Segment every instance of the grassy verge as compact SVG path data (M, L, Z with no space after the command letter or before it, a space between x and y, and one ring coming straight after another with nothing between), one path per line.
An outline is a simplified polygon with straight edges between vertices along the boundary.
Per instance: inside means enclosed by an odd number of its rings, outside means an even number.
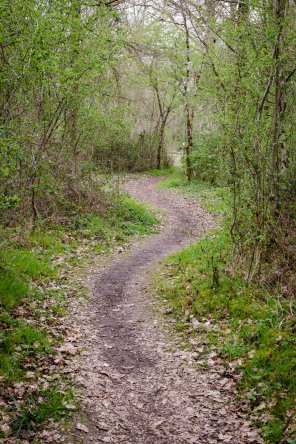
M71 387L71 379L63 369L73 353L72 348L60 346L69 334L63 327L62 318L67 310L69 300L81 297L83 302L87 290L80 282L73 282L70 277L72 270L77 270L99 255L111 253L118 245L124 246L132 236L155 232L158 221L156 215L142 205L125 196L120 196L104 216L91 215L75 217L67 228L60 226L43 227L24 235L16 230L8 229L1 231L0 264L0 437L1 442L42 442L42 438L37 438L44 426L51 424L78 408Z
M210 212L221 213L227 220L231 214L230 207L230 195L227 189L221 187L216 185L210 185L205 182L198 182L192 181L188 183L185 179L181 168L177 167L171 167L171 169L166 170L167 174L164 176L168 176L165 180L158 184L156 188L164 188L177 190L186 196L194 198L198 198L199 202Z
M225 376L235 380L240 396L240 402L252 421L260 428L267 443L296 443L296 423L295 412L296 390L296 325L295 316L296 304L293 298L284 299L260 286L248 284L240 274L233 274L231 266L231 243L227 224L219 230L214 230L194 245L166 259L162 267L162 278L160 282L156 275L153 291L166 307L166 316L172 316L174 327L179 333L181 345L191 348L195 351L196 365L202 368L214 365L224 365ZM208 209L228 215L229 207L225 199L225 190L194 183L188 185L179 178L173 177L162 183L161 186L177 187L183 192L199 198L204 201Z

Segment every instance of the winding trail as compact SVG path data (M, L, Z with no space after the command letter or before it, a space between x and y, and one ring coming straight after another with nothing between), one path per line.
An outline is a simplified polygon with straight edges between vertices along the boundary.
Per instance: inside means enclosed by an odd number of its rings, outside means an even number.
M162 232L135 243L129 251L119 255L99 272L94 279L91 301L83 312L79 310L73 314L76 327L84 338L79 345L85 347L83 360L77 361L78 377L76 381L84 385L82 399L83 423L88 429L70 432L67 442L76 443L182 444L189 443L203 444L208 443L258 443L262 442L243 414L233 404L233 384L224 379L217 368L200 374L190 362L190 353L179 350L174 354L168 351L172 341L162 328L160 318L153 309L153 302L146 291L147 272L157 267L157 261L169 254L185 246L202 233L204 229L215 225L215 221L206 213L205 209L179 195L155 188L159 178L143 176L126 183L125 188L130 194L139 200L152 203L166 211L167 224Z

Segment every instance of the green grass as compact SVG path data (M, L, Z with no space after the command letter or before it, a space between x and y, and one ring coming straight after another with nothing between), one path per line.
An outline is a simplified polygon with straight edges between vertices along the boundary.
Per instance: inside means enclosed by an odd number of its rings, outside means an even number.
M148 207L143 205L128 197L125 197L116 207L114 213L117 216L114 220L113 226L119 227L124 233L127 229L127 234L142 233L148 233L152 232L151 228L159 223L159 221L156 216L152 213L148 211Z
M56 253L63 252L70 246L68 241L66 244L61 234L64 230L60 227L57 227L57 229L38 231L33 231L30 235L30 243L33 247L35 246L46 252L47 258L49 258L52 253Z
M109 251L116 242L124 243L132 236L138 234L148 234L156 232L155 228L159 224L159 220L155 214L155 210L146 205L139 203L127 196L122 195L120 200L116 202L112 208L102 217L96 215L92 215L85 217L85 222L77 231L86 238L92 239L95 244L96 252L99 253Z
M3 309L10 311L22 303L23 299L28 298L31 292L29 284L29 280L36 280L47 277L56 277L56 268L46 259L41 258L35 253L27 249L21 248L2 248L0 251L0 301Z
M160 188L177 189L186 196L198 199L209 212L220 213L223 217L220 229L213 230L203 239L179 253L172 255L164 261L162 269L157 271L154 279L153 290L157 296L170 309L165 311L171 315L180 339L179 346L194 349L190 340L203 345L199 352L199 361L204 357L206 366L208 354L214 350L225 367L226 374L236 378L242 404L253 422L260 428L267 443L296 443L296 323L295 319L296 303L292 298L285 299L257 284L248 283L239 272L232 273L232 245L229 233L229 222L231 218L231 194L227 189L201 182L186 182L180 169L169 171L166 179L157 185ZM194 327L193 319L199 322L198 327ZM210 327L204 324L210 320ZM158 280L161 272L162 278Z
M41 331L30 325L21 322L12 318L10 324L11 325L17 325L19 329L12 331L8 332L4 338L1 343L1 348L4 352L8 353L14 351L16 346L20 345L27 349L30 349L34 343L38 342L38 344L34 349L38 351L42 350L46 347L48 343L46 330ZM8 320L6 317L6 322L8 325Z
M26 403L23 403L16 401L17 415L11 423L11 428L17 437L19 437L22 431L30 432L38 430L43 423L50 418L56 420L60 419L69 413L65 406L66 403L72 403L73 396L70 390L66 394L58 392L59 388L55 386L55 389L42 391L39 393L37 398L36 394L30 396Z
M23 282L23 281L12 274L8 273L4 273L0 273L1 278L0 283L0 298L2 306L5 310L10 310L14 308L20 304L22 300L28 296L30 292L30 289L27 283Z
M233 276L231 268L231 243L227 230L217 230L210 233L196 244L166 259L166 265L161 269L162 279L153 285L155 293L169 305L178 332L182 334L182 342L191 338L196 338L202 343L207 344L199 359L204 355L205 361L209 352L215 350L218 358L223 361L228 373L232 367L232 374L239 377L237 385L244 405L254 423L258 426L269 443L293 442L296 437L295 402L296 396L296 326L294 313L296 309L296 301L282 299L258 285L248 283L238 273ZM200 322L198 328L193 328L192 317ZM206 321L210 321L210 328L203 327Z
M54 277L56 274L56 269L53 265L48 262L48 258L41 258L35 253L31 251L22 248L15 250L6 250L3 254L3 266L5 269L5 262L9 264L9 268L12 273L24 276L24 275L32 279L39 279L42 277Z
M205 182L198 182L194 181L188 182L180 175L174 175L165 180L157 185L157 188L169 188L176 189L182 193L186 195L191 197L198 198L202 204L210 212L221 213L225 216L228 216L230 213L230 194L228 190L219 186L215 185L210 185Z
M69 270L77 271L79 267L90 262L102 253L107 254L111 253L117 245L127 242L132 235L154 233L159 222L154 210L137 202L125 195L121 195L113 199L108 210L102 215L76 215L67 227L55 225L40 227L30 233L22 233L18 230L0 228L0 233L4 241L0 250L0 392L7 404L6 408L1 405L0 410L11 419L9 423L12 435L22 437L23 432L33 432L41 428L48 418L58 419L68 412L63 405L71 395L71 391L59 390L54 380L49 379L50 388L45 391L39 386L32 390L39 376L48 371L56 354L55 348L65 333L56 334L59 327L58 317L65 312L65 295L70 292L76 298L84 294L84 288L70 289L74 285L78 288L78 284L68 284L65 276ZM13 397L15 384L23 384L26 388L21 401ZM0 440L5 436L0 430ZM66 386L72 387L69 381Z
M215 185L208 184L207 182L200 182L193 180L191 182L187 182L184 176L183 169L179 167L173 166L167 169L155 170L148 171L145 173L157 176L164 177L166 178L155 187L158 188L165 188L178 190L180 192L189 197L198 198L201 204L210 212L220 213L228 218L231 212L231 195L228 189Z
M46 330L35 328L22 322L18 322L13 325L14 329L3 331L0 346L0 375L5 376L5 381L20 381L25 375L27 373L28 365L34 356L41 353L43 354L51 351L49 341ZM26 363L26 367L24 367L24 363Z

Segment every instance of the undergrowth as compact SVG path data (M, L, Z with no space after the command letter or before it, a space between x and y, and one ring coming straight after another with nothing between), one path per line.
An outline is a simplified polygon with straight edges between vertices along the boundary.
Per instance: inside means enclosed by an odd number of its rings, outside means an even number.
M112 252L116 246L125 244L132 235L141 235L155 232L158 221L157 216L150 209L123 195L118 195L110 204L108 211L103 216L93 215L73 217L67 227L52 223L48 226L37 226L34 231L29 232L8 228L1 230L0 257L0 440L15 436L19 443L29 438L31 443L36 435L47 423L49 419L56 420L70 413L67 407L73 398L70 381L65 375L61 376L61 362L69 357L67 351L62 352L63 360L58 347L68 334L63 329L61 320L67 309L67 298L84 296L85 290L84 286L74 288L68 281L68 273L79 266L87 263L94 257Z
M213 211L222 213L226 216L222 228L214 230L194 245L166 259L162 266L160 279L158 270L154 280L154 292L168 308L165 312L173 317L175 328L182 337L182 346L191 347L196 353L197 366L223 365L225 376L235 380L239 391L241 404L255 425L259 427L267 443L296 443L296 425L295 412L296 390L296 324L295 317L296 303L292 296L284 298L268 288L258 284L248 283L242 274L232 269L232 247L227 220L230 209L224 194L228 192L205 184L192 183L187 185L181 178L172 177L159 186L175 187L200 199L208 199L207 208ZM200 343L198 348L189 344Z

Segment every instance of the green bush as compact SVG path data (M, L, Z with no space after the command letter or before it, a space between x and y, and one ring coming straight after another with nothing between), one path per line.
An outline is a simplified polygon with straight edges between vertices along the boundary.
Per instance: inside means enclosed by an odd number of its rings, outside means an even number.
M224 181L222 166L222 161L219 155L219 136L215 134L209 134L199 133L194 140L192 152L190 156L193 177L199 180L205 181L212 184L222 184Z
M94 161L101 168L108 170L121 172L124 171L134 172L139 171L143 171L156 166L157 146L157 141L154 135L152 135L146 132L144 132L134 137L124 134L112 134L109 139L105 141L104 145L97 147L94 153Z

